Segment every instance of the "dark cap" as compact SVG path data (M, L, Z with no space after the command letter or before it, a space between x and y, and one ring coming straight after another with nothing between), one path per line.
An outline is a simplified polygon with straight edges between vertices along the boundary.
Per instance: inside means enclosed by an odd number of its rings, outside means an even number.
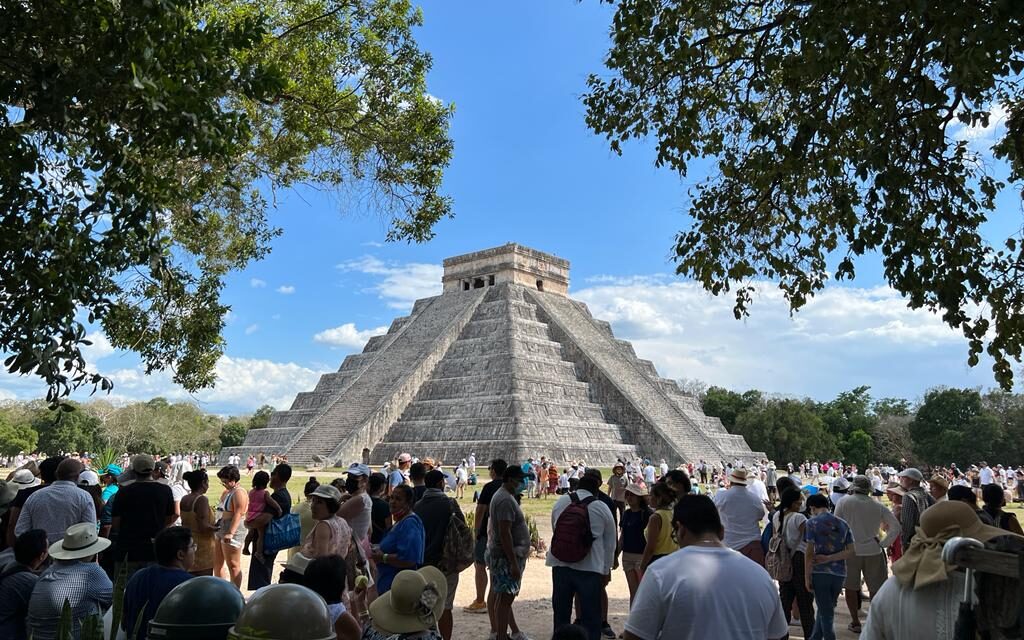
M509 465L505 470L503 476L503 480L507 481L510 480L521 480L527 476L521 467L517 465Z
M433 487L440 483L445 481L445 476L443 472L437 469L433 469L428 471L425 477L425 485L428 487Z

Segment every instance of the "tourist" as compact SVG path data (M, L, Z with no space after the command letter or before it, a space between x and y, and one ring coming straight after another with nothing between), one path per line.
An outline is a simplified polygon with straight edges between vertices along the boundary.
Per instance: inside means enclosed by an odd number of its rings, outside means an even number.
M476 535L476 541L474 551L474 573L476 592L474 601L462 610L469 613L488 613L493 619L493 612L489 610L487 605L486 590L488 579L486 567L485 551L488 545L488 522L490 502L497 491L502 485L503 476L508 464L502 459L493 459L489 466L490 481L482 488L476 502L474 517L474 527Z
M425 482L425 478L427 471L426 465L421 462L415 462L410 465L409 470L409 479L412 485L413 491L413 505L421 499L426 490Z
M48 539L45 531L41 529L31 529L18 537L13 548L14 560L0 571L0 637L9 640L27 640L26 620L30 598L39 576L38 575L48 557Z
M248 508L248 496L240 484L240 475L237 468L229 465L220 469L216 475L224 488L216 509L219 526L215 536L218 543L215 548L214 575L223 578L225 565L228 573L228 578L236 587L241 588L242 576L241 553L246 533L243 520Z
M425 535L422 565L436 567L443 572L447 569L442 564L449 523L453 516L465 523L465 516L456 501L447 497L444 491L445 481L444 474L436 469L427 473L425 481L427 489L424 495L414 508L414 513L421 519ZM447 588L447 598L443 612L438 620L438 629L445 640L451 640L453 623L452 610L460 575L453 571L444 575Z
M553 507L551 517L554 538L547 554L546 565L552 567L552 605L555 630L571 623L574 598L579 597L579 610L578 623L588 630L589 640L599 640L606 622L602 610L602 593L611 573L616 551L616 524L610 508L598 498L601 483L599 469L587 470L581 480L577 493L560 497ZM574 501L585 505L589 518L589 539L594 540L585 554L580 560L565 560L557 556L556 542L562 534L562 541L571 538L580 539L576 534L585 533L573 529L579 523L575 519L569 524L558 520ZM560 524L567 529L561 534Z
M409 484L409 470L412 464L412 456L408 453L403 453L398 456L397 461L396 468L392 470L388 477L388 490L389 494L394 487L405 484Z
M208 473L203 469L184 472L184 479L191 492L182 498L180 504L180 513L182 524L190 530L196 549L189 573L195 576L208 576L213 574L217 542L214 536L218 529L214 522L212 509L206 494L209 488Z
M547 471L547 482L548 486L545 496L550 495L559 495L559 474L557 466L552 462L550 462Z
M512 611L512 604L519 593L530 547L530 533L522 510L516 497L521 490L525 474L518 465L508 465L503 472L501 485L490 500L487 523L487 547L485 555L490 575L490 593L488 597L488 610L491 615L492 631L495 640L528 640L525 634L520 631ZM507 635L510 627L513 634Z
M590 477L597 483L596 498L607 507L612 515L614 536L617 543L618 513L616 505L609 495L602 491L603 481L600 469L594 468L587 468L582 477ZM608 611L608 600L607 587L608 581L604 581L601 586L601 609L602 615L601 632L606 638L614 639L616 634L607 621ZM577 618L580 605L580 598L577 594L576 600ZM617 546L613 555L613 567L618 551ZM610 582L610 573L608 578Z
M620 534L618 546L621 552L621 566L625 575L630 595L631 606L643 572L643 556L647 545L645 533L650 517L653 512L647 501L648 491L639 485L631 484L625 488L625 502L627 506L620 519Z
M645 534L646 544L641 560L641 572L645 572L651 564L677 550L678 546L672 538L672 507L676 499L675 493L664 483L656 483L650 491L651 504L654 511L649 518Z
M279 549L269 551L264 547L263 538L272 521L278 521L290 514L292 510L292 497L286 486L292 475L292 467L283 461L274 466L269 479L270 494L265 501L267 506L261 513L253 515L251 508L247 509L249 516L246 523L247 528L251 521L255 527L260 530L259 537L258 550L251 559L247 581L248 590L253 591L272 584L272 571ZM275 504L281 511L274 509Z
M775 584L762 567L728 548L722 543L723 529L719 514L710 498L698 495L680 496L674 508L673 525L681 550L650 567L639 587L625 626L624 639L629 640L657 640L663 638L677 640L708 640L758 638L780 639L787 635L788 628Z
M98 474L90 469L84 469L80 474L77 483L80 489L84 491L91 498L94 509L94 513L98 516L103 513L104 506L104 502L102 498L102 489Z
M436 624L448 595L443 574L436 567L426 566L418 570L403 570L396 575L393 589L375 600L369 607L370 620L363 632L360 640L442 640Z
M113 554L116 563L126 564L129 578L136 569L156 561L152 541L159 531L173 524L176 519L172 492L168 486L157 482L151 477L156 464L151 455L140 454L131 459L131 480L123 481L111 508L111 534L117 541Z
M22 474L24 484L19 485L17 494L9 505L8 518L8 526L6 532L6 546L12 547L17 537L16 530L21 511L30 496L56 481L57 468L64 457L50 457L40 461L37 465L40 482L34 483L28 482L26 477Z
M798 622L802 629L805 638L809 638L813 629L814 620L813 593L806 587L805 564L806 542L804 541L805 525L807 519L803 513L803 496L800 490L793 486L789 486L780 492L780 505L771 518L773 531L779 531L784 543L784 549L790 556L792 570L790 579L779 582L779 595L787 622L790 622L795 602L799 618Z
M844 587L846 603L851 616L850 631L858 634L861 630L859 617L861 581L867 584L869 594L873 598L887 578L886 551L901 534L901 526L891 511L871 497L871 482L867 476L859 475L854 477L847 497L836 507L835 516L849 525L854 541L854 555L847 559L847 575ZM878 535L880 530L885 530L885 537L879 540Z
M648 488L652 487L656 481L656 469L649 459L644 460L643 473L643 479Z
M815 622L809 640L835 640L834 615L836 604L847 574L846 560L854 555L853 537L848 524L829 512L829 499L820 493L809 496L806 502L812 517L804 524L804 539L808 544L805 551L805 585L808 591L813 591L816 610Z
M673 492L676 499L684 495L692 493L692 484L690 476L682 469L674 469L669 471L663 476L662 480Z
M372 517L373 501L368 492L370 470L367 465L354 462L348 466L345 484L345 490L349 498L343 502L338 512L338 516L346 520L351 528L353 538L368 554L370 545L367 541L370 534Z
M997 484L989 484L982 487L983 510L992 520L995 526L1015 534L1024 536L1024 532L1015 514L1002 510L1006 503L1004 490Z
M758 496L747 490L747 470L740 468L732 470L729 476L729 489L717 491L713 499L725 528L724 542L726 546L737 551L763 566L764 562L764 553L761 546L761 535L760 522L766 514L765 506Z
M900 485L904 492L901 502L900 517L902 549L908 549L920 520L920 516L923 511L935 503L934 499L924 491L920 484L924 481L923 474L916 468L910 467L905 469L898 474Z
M337 516L342 497L340 491L332 485L326 484L317 487L309 496L312 517L316 522L303 543L299 553L311 559L333 555L337 555L346 558L350 548L352 536L351 528L345 520Z
M84 466L78 460L67 458L61 461L55 471L55 480L39 488L24 501L15 526L14 532L17 537L31 529L41 529L47 532L48 541L52 544L60 540L71 525L78 523L89 523L95 527L97 521L94 501L87 493L80 490L77 483ZM17 504L17 495L12 501L11 506Z
M189 493L182 481L174 481L172 474L172 469L171 465L164 461L156 461L153 475L153 479L162 484L168 486L171 490L176 517L174 525L181 526L180 511L180 500Z
M133 574L125 586L121 627L131 639L134 633L134 640L145 640L148 634L148 624L162 601L173 588L193 577L191 572L197 549L189 529L181 526L172 526L159 532L153 542L156 564L140 569Z
M969 506L961 502L950 499L936 504L920 515L921 536L915 537L901 559L893 564L892 573L871 602L861 640L953 640L958 620L960 603L964 592L964 573L942 561L943 545L953 537L961 536L985 542L1004 535L1013 535L1004 530L983 524Z
M383 473L375 472L370 475L368 486L368 492L371 497L372 504L371 513L371 529L370 540L371 544L379 544L392 525L388 502L383 497L387 488L387 480Z
M929 481L929 494L935 502L941 502L947 500L947 496L949 489L949 483L947 479L941 476L935 475Z
M462 499L464 496L465 487L468 485L469 473L464 459L463 462L455 469L456 481L456 486L455 491L456 495L456 499Z
M947 495L950 501L955 501L962 502L970 506L982 523L991 526L997 526L996 523L988 513L980 508L977 503L977 497L973 488L965 486L956 485L951 488Z
M98 537L95 523L79 523L69 527L61 539L49 546L49 556L55 561L38 579L30 597L26 622L28 636L33 640L58 640L57 633L65 603L70 607L73 640L79 639L83 620L94 615L101 615L113 602L113 586L106 574L95 561L96 555L111 545L108 539Z
M252 478L252 488L248 493L248 504L244 524L247 531L243 548L242 555L251 555L250 547L255 544L257 556L262 554L262 540L266 526L269 522L269 518L256 521L259 517L265 514L271 517L280 516L286 513L271 497L267 489L271 479L267 472L260 470Z
M390 589L391 584L398 572L404 569L417 569L423 564L425 536L423 522L413 511L414 497L413 488L407 485L398 485L393 487L389 499L390 512L394 524L382 540L378 550L373 551L373 558L377 567L377 593L382 596Z
M314 591L324 599L331 618L331 623L338 640L358 640L362 635L362 630L357 620L344 604L344 597L347 585L347 567L344 559L336 555L331 555L318 558L309 562L302 573L302 585Z

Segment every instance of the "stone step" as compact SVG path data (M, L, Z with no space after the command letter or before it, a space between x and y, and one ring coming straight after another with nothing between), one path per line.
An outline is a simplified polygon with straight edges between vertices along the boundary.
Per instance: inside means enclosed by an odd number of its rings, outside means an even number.
M465 398L474 398L504 394L530 394L540 398L554 398L569 401L589 401L589 386L585 383L572 379L549 376L519 377L510 372L485 376L474 376L435 378L428 381L421 387L417 396L417 400L431 399L435 400Z
M447 465L454 465L473 452L478 462L478 473L486 473L486 462L495 458L502 458L508 462L521 463L531 457L538 458L543 454L558 465L563 465L573 461L585 461L588 466L609 467L619 458L625 459L637 457L638 452L635 446L626 444L591 446L586 443L572 443L549 441L493 441L464 440L466 441L381 443L374 447L370 455L371 464L376 465L392 460L400 453L407 452L419 457L430 456Z
M413 441L423 441L444 442L452 440L496 440L519 439L539 441L588 442L595 446L602 444L611 446L629 441L628 434L619 425L586 423L593 426L584 426L580 423L569 425L560 425L515 421L511 419L505 422L491 421L471 427L448 424L427 428L416 422L399 422L390 429L384 441L393 443Z
M524 395L513 394L497 396L487 396L463 399L427 400L417 400L410 404L402 415L402 419L431 418L479 417L516 416L547 416L565 418L577 418L595 421L603 421L604 415L602 407L594 403L567 403L537 399Z

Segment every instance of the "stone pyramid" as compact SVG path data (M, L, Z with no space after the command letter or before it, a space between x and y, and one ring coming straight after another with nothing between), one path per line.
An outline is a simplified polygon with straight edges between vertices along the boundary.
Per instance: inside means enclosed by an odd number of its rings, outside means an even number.
M356 460L377 464L404 452L452 463L474 452L480 462L496 457L517 461L542 454L557 461L584 460L590 465L608 465L620 457L665 458L669 463L742 460L749 463L765 455L751 451L741 436L728 434L718 419L704 415L695 399L670 380L659 377L651 361L638 359L629 343L615 338L608 323L592 318L585 304L568 298L568 261L515 244L446 259L442 295L416 301L410 316L395 319L386 335L371 338L361 354L347 356L337 373L323 375L314 391L299 393L289 410L274 413L266 428L249 431L243 445L225 450L222 454L279 453L300 464L314 461L314 456L339 465Z

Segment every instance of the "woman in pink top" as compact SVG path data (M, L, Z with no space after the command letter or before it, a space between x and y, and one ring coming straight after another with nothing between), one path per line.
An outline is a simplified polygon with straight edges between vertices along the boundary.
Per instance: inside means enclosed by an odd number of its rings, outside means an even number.
M312 516L316 522L304 542L300 551L305 557L314 558L336 555L347 558L352 538L352 530L346 521L337 515L341 502L341 493L336 487L329 485L321 485L309 496Z

